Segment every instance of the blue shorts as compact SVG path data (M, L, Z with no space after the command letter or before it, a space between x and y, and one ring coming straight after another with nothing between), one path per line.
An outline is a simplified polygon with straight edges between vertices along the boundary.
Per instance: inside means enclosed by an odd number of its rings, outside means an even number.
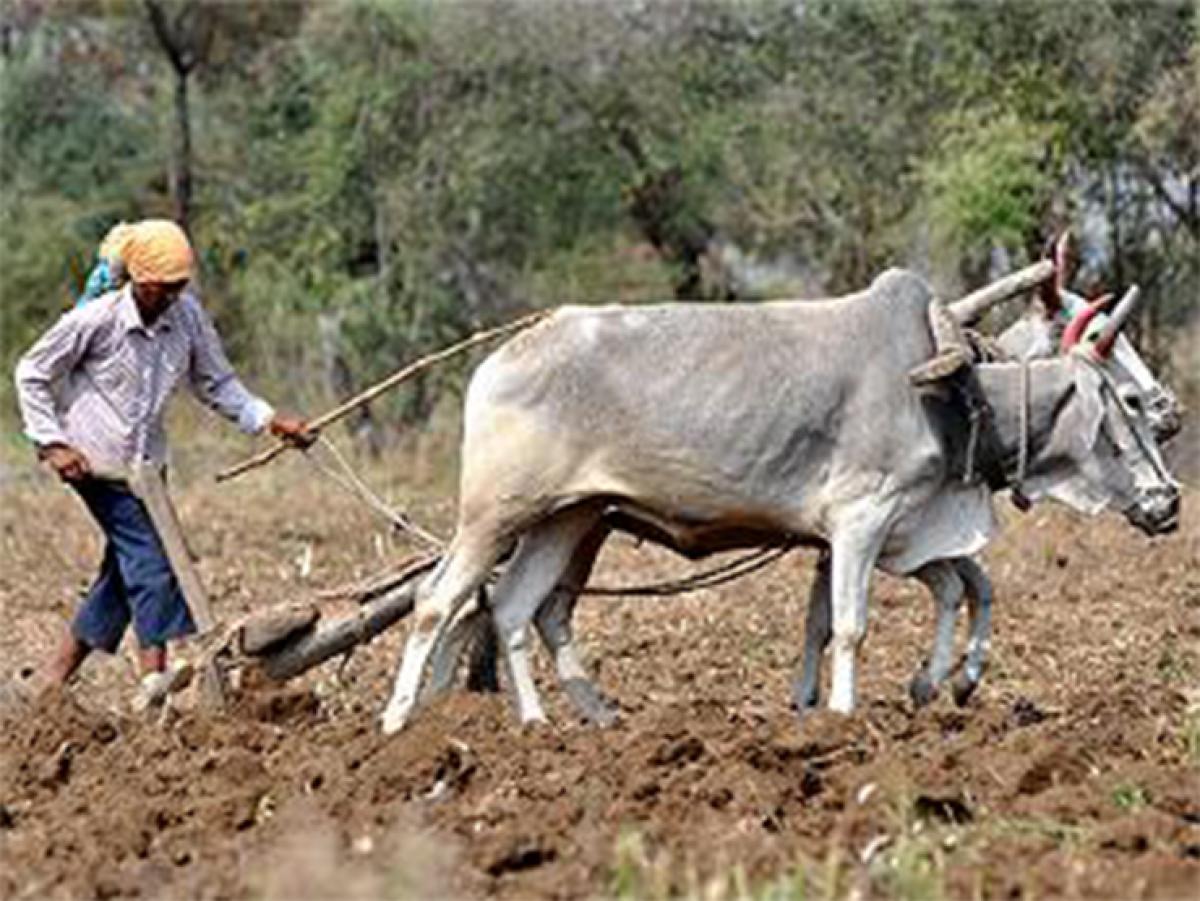
M162 647L167 641L195 632L195 626L156 531L142 502L123 485L96 479L86 479L73 485L106 535L107 542L101 570L74 619L72 631L77 639L92 648L114 653L131 621L139 644L143 647Z

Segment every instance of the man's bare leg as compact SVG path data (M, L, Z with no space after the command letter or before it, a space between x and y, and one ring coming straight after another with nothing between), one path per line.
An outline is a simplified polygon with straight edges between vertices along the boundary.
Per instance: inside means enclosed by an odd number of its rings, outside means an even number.
M138 649L138 659L141 676L153 673L166 671L167 653L165 646L145 646Z
M80 640L68 629L59 644L52 659L44 670L44 682L46 687L57 688L64 687L75 674L93 649Z

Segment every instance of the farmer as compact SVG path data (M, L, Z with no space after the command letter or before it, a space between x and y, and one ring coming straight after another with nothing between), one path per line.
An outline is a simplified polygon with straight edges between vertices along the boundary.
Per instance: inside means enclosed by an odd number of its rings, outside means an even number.
M167 642L195 632L195 626L145 506L118 477L137 461L165 466L167 450L162 419L168 398L182 380L200 399L250 434L266 430L301 446L312 440L303 419L277 414L269 404L248 392L231 369L211 320L188 285L194 273L194 254L184 231L168 220L148 220L120 227L119 247L110 248L127 272L129 283L69 310L21 359L16 369L17 392L26 434L36 444L38 457L76 490L108 539L100 572L43 675L48 686L64 687L93 649L114 653L131 621L137 638L142 679L134 706L156 705L190 678L188 667L167 667Z

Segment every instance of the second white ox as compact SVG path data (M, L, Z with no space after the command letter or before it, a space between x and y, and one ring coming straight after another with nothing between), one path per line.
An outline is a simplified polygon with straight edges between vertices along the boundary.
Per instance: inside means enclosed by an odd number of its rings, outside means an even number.
M987 486L964 484L961 477L967 430L959 410L910 386L907 372L933 354L927 316L931 294L921 278L892 270L860 294L826 301L564 309L501 347L476 372L466 398L458 523L449 551L418 592L414 625L383 721L385 733L402 729L415 707L427 660L501 557L516 548L493 595L493 613L520 720L544 720L528 661L529 623L602 519L694 557L734 547L799 543L831 550L833 662L830 708L847 713L855 706L855 655L866 629L869 581L874 566L906 575L932 560L970 555L996 530ZM980 386L995 415L988 464L1010 482L1025 459L1023 492L1032 499L1050 495L1088 513L1112 505L1147 532L1169 531L1177 521L1179 496L1142 422L1127 415L1103 371L1081 354L1036 363L983 366L977 372Z

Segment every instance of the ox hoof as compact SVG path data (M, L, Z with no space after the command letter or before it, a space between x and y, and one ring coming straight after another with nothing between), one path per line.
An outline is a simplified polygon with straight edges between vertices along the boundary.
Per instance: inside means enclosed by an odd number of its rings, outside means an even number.
M596 687L590 682L584 679L569 679L564 681L563 688L575 708L589 723L604 728L610 727L616 723L619 715L617 708L607 701Z
M977 688L979 683L978 679L972 679L964 676L960 676L954 680L952 687L953 698L956 704L961 707L967 704Z
M820 701L819 687L806 688L799 678L792 683L791 704L798 716L802 717L818 708Z
M820 700L819 695L815 694L804 696L797 692L793 694L791 705L797 716L802 719L819 709L820 705Z
M819 708L819 703L805 704L796 703L794 700L791 706L797 716L802 722L813 715Z
M535 729L549 726L549 721L545 714L539 711L531 714L523 715L519 717L521 726L526 729Z
M410 711L410 705L403 706L399 705L388 705L381 717L381 731L386 736L391 736L401 731L407 723Z
M935 698L938 692L938 688L924 671L919 671L912 679L909 686L909 694L916 708L920 709L931 703Z
M606 702L602 702L588 717L592 724L600 728L605 729L613 727L619 720L619 710L614 706Z
M828 707L829 711L833 713L849 717L855 713L855 703L852 699L848 700L844 699L831 698Z

